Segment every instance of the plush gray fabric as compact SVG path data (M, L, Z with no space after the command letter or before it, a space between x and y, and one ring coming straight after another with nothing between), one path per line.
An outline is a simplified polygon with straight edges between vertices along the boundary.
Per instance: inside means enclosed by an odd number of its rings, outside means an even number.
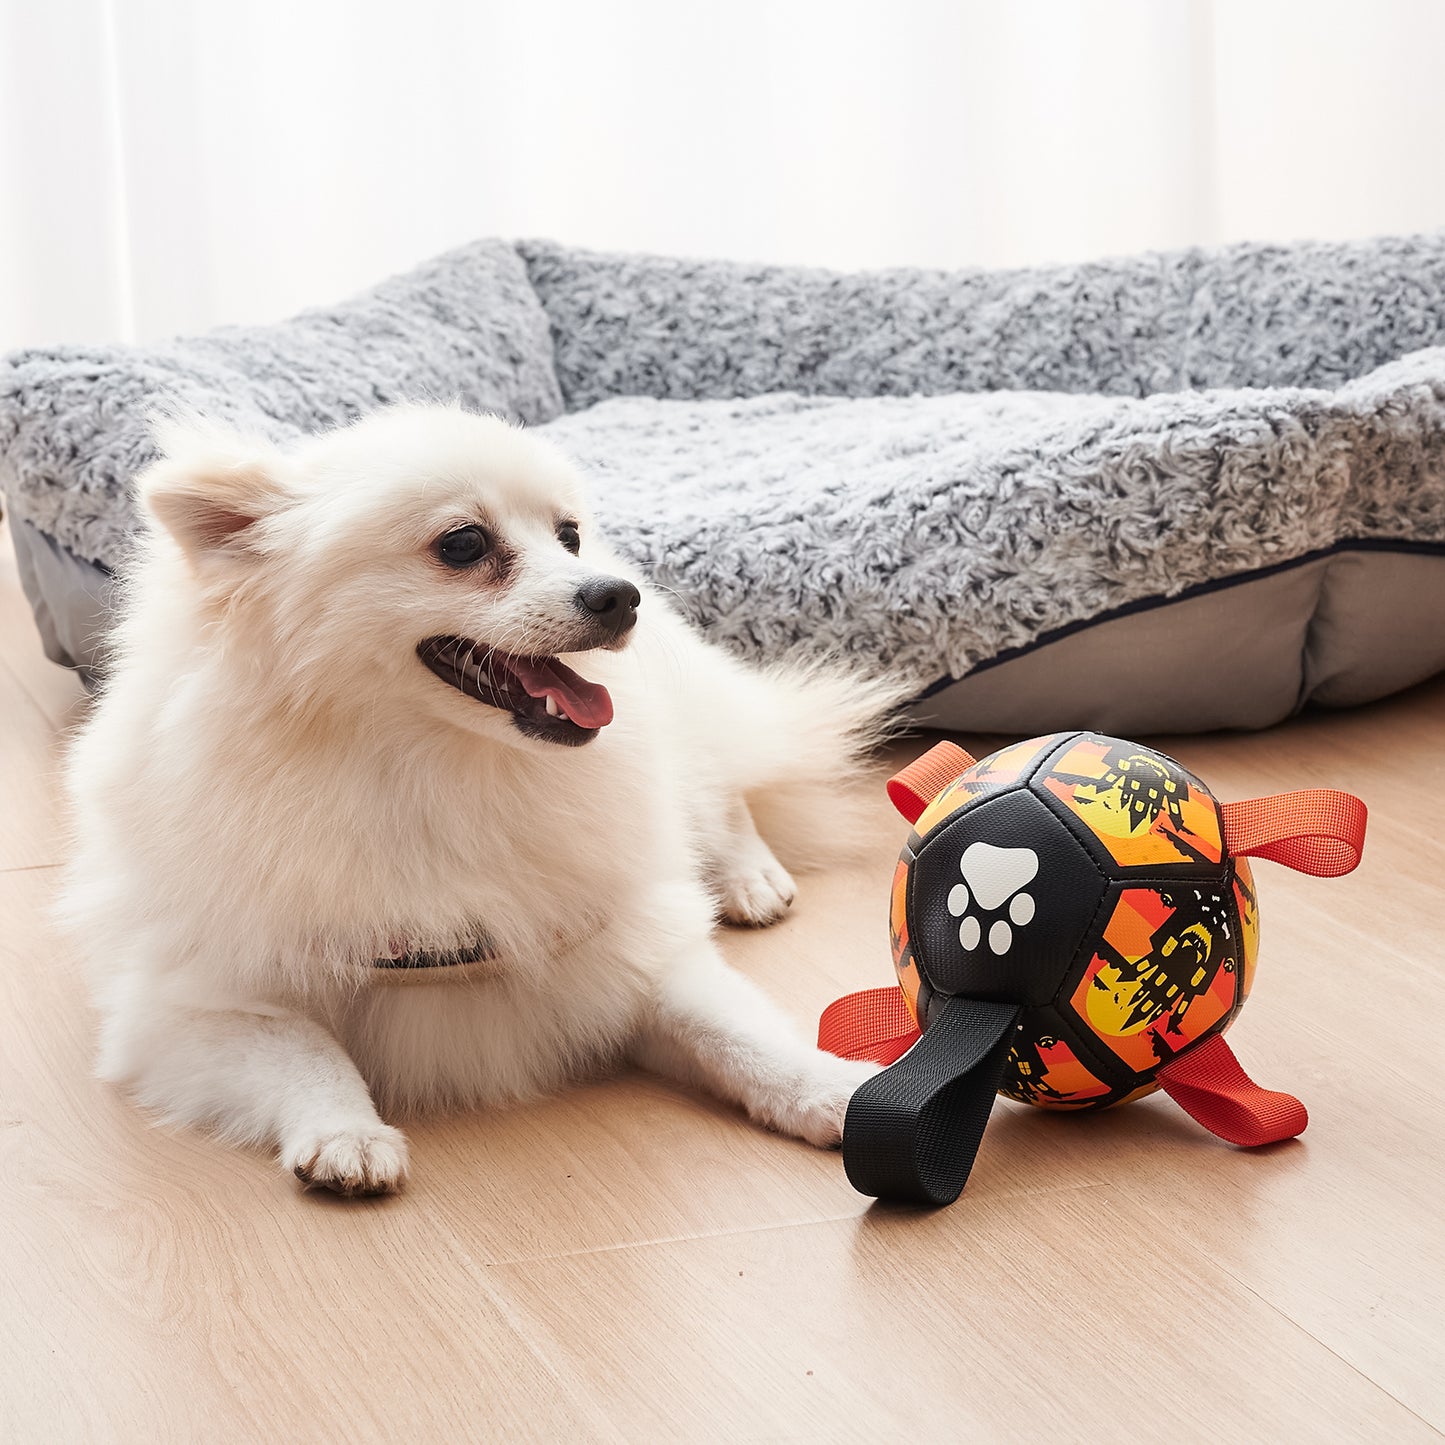
M661 582L685 598L709 632L750 653L772 656L798 646L843 650L928 683L1036 641L1042 635L1143 599L1163 596L1364 537L1445 542L1445 349L1414 354L1333 391L1293 390L1168 393L1142 399L1015 392L850 400L782 395L723 402L613 401L556 421L543 430L589 468L608 530Z
M1209 667L1173 669L1170 706L1109 712L1109 725L1259 725L1309 697L1350 702L1411 681L1436 665L1436 650L1388 640L1440 635L1439 588L1421 581L1370 592L1396 601L1370 610L1347 585L1350 544L1408 548L1430 578L1445 564L1445 235L1364 243L1230 248L1014 273L892 272L845 276L811 270L597 255L539 243L470 246L334 311L164 346L24 352L0 367L0 475L34 559L26 574L56 653L84 666L106 590L78 585L65 556L113 564L133 520L124 483L149 454L141 412L168 399L286 436L333 424L389 399L441 394L522 417L577 454L597 482L599 513L618 542L720 639L751 655L836 648L907 676L964 726L978 671L1147 604L1152 621L1103 635L1147 640L1116 649L1117 697L1143 699L1157 684L1173 614L1182 648L1196 648L1207 604L1154 605L1320 555L1331 559L1257 595L1271 599L1250 656L1259 686L1231 703L1219 701L1227 646ZM1046 727L1102 725L1095 716L1047 709ZM1065 668L1053 704L1081 707ZM1074 645L1075 673L1099 653ZM1246 601L1218 610L1235 627Z
M806 395L873 396L1018 389L1133 395L1206 387L1332 386L1416 349L1445 344L1445 234L1358 242L1233 246L1034 270L954 273L908 270L847 274L797 268L598 254L532 241L519 246L553 327L557 374L570 411L626 394L692 400L794 391Z
M1019 389L1140 395L1181 386L1181 338L1187 325L1195 257L1158 255L1027 272L948 272L908 270L845 274L810 269L597 254L526 241L518 245L552 325L557 373L570 412L609 398L631 395L693 400L756 396L778 391L853 397Z
M1181 383L1189 388L1236 387L1331 387L1416 350L1445 345L1445 233L1342 243L1305 242L1284 246L1240 245L1192 253L1192 290Z
M226 328L203 335L144 347L70 346L14 352L0 366L0 480L16 513L86 560L112 564L134 520L127 493L130 478L154 456L145 417L158 403L176 404L279 439L335 425L394 400L458 397L473 409L499 411L531 423L545 422L562 411L546 319L513 246L485 240L454 251L339 306L309 311L278 325Z

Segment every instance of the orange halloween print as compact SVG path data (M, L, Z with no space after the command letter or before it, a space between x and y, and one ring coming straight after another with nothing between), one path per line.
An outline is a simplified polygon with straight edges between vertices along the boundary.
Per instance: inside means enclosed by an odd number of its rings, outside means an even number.
M1233 937L1227 898L1221 885L1183 883L1177 887L1124 889L1118 899L1101 938L1069 1001L1077 1021L1130 1068L1141 1073L1152 1070L1213 1029L1233 1009L1238 983L1238 940Z
M1036 781L1059 799L1123 868L1136 868L1205 863L1219 864L1224 853L1217 805L1201 783L1171 759L1140 746L1094 737L1081 738Z
M1019 1036L1009 1054L1000 1088L1002 1094L1018 1102L1046 1108L1076 1108L1096 1103L1110 1092L1110 1086L1089 1070L1065 1041L1046 1032L1032 1037Z
M910 1016L918 1027L918 1012L917 1001L921 983L921 977L909 943L906 904L911 856L905 853L896 866L890 901L890 941L894 965Z
M1259 950L1259 917L1258 904L1252 872L1248 861L1242 857L1236 857L1233 887L1241 929L1240 952L1242 956L1241 1002L1248 997L1253 985Z

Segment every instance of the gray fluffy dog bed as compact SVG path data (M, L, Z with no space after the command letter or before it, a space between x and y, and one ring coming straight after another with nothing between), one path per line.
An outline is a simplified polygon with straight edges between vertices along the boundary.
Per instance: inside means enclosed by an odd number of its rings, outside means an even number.
M16 353L0 366L0 472L26 588L52 658L94 670L107 619L108 585L134 521L128 481L151 455L145 414L158 403L198 409L281 439L337 424L387 401L436 397L503 412L551 435L593 474L598 511L615 540L724 644L756 657L834 649L910 679L917 718L940 725L1014 732L1090 726L1123 733L1267 725L1312 700L1335 706L1375 698L1445 669L1445 348L1445 236L1348 244L1232 247L1036 271L858 274L590 254L546 244L475 243L345 304L271 327L232 329L146 348L65 347Z

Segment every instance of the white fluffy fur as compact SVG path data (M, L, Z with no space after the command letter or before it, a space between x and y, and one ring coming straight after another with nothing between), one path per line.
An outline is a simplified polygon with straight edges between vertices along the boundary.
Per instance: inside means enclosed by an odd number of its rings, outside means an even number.
M838 786L887 705L887 692L821 669L761 674L703 643L643 581L639 623L626 650L575 652L578 582L594 574L631 575L588 524L578 476L563 456L526 432L452 407L391 409L285 453L192 423L163 429L164 457L139 480L150 524L139 542L111 677L73 752L67 775L77 832L62 909L87 957L102 1018L99 1071L169 1121L209 1125L231 1140L269 1144L304 1181L348 1193L394 1189L407 1171L405 1138L378 1113L490 1104L529 1096L628 1059L739 1104L759 1123L825 1146L838 1141L848 1096L871 1069L817 1052L763 994L724 963L711 936L717 916L765 924L792 901L793 881L755 828L748 798L794 820L792 846L846 834ZM439 633L468 636L512 652L557 653L613 694L616 720L580 749L523 737L509 715L447 687L417 660L417 642ZM371 962L395 947L447 948L474 936L480 924L499 947L497 966L481 980L380 987ZM502 583L441 567L431 548L446 529L485 517L513 552L515 565ZM557 543L556 523L567 514L583 521L579 558Z

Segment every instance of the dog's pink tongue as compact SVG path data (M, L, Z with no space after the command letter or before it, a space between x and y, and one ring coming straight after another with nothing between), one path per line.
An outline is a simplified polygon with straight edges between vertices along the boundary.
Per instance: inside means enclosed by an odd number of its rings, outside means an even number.
M551 697L563 714L580 727L593 730L605 726L613 720L613 705L609 694L603 686L587 681L554 658L525 658L512 656L508 658L508 665L530 696L537 698Z

